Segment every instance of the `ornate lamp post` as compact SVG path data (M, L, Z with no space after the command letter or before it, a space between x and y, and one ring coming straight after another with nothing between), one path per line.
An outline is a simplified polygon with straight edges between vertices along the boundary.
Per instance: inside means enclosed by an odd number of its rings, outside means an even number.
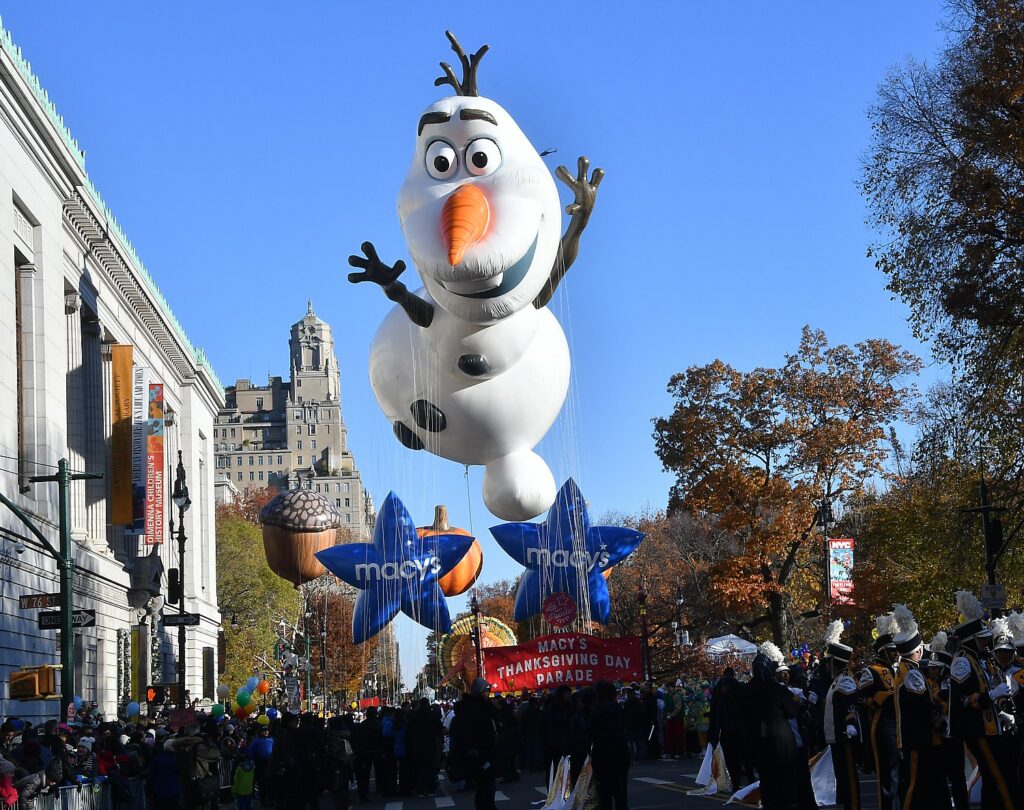
M179 521L177 535L179 559L179 614L185 614L185 591L184 584L186 535L184 529L184 516L191 504L182 457L182 451L178 449L178 458L172 500L178 509ZM186 688L186 627L181 623L178 628L178 653L179 707L187 707ZM170 528L173 537L174 529L172 515Z
M644 674L644 681L650 680L651 674L651 665L649 641L649 632L646 603L648 594L647 592L645 579L641 579L640 588L637 595L641 625Z

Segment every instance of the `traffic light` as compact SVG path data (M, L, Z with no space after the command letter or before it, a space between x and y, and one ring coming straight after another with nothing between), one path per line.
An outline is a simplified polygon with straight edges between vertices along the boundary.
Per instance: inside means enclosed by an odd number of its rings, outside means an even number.
M159 684L155 684L147 687L146 692L146 701L151 704L161 705L167 701L167 690L165 685Z
M181 599L181 585L179 575L179 570L176 568L170 568L168 571L168 603L173 605L179 603Z

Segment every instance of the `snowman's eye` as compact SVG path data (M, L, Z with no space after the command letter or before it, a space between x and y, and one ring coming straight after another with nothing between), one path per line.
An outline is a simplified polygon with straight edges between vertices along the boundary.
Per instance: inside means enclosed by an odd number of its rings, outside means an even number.
M501 153L499 147L493 140L486 138L480 138L471 142L466 150L466 162L467 170L474 176L484 176L490 174L496 170L501 164Z
M450 179L456 173L458 166L458 157L453 147L446 142L438 140L431 143L427 148L425 158L426 170L431 177L438 180Z

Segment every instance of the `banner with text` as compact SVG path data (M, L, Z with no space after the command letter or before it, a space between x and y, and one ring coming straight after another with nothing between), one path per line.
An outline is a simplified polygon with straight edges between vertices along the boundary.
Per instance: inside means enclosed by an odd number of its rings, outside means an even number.
M148 427L148 405L150 372L148 368L138 366L134 368L132 403L132 468L133 472L132 487L133 518L135 534L141 535L145 533L145 510L147 439Z
M526 689L544 688L566 684L573 686L589 685L601 680L614 681L633 681L642 679L641 640L637 637L604 638L576 633L560 633L540 637L518 645L483 648L485 675L495 691L510 692Z
M130 525L132 521L132 393L133 346L129 345L113 345L111 349L111 420L112 425L110 467L111 523L115 525Z
M165 495L164 450L164 386L160 384L150 384L148 395L148 417L146 459L145 528L145 545L162 544L164 536L164 499Z
M853 580L852 575L854 560L854 540L849 538L829 538L829 571L830 597L833 602L840 604L853 604Z

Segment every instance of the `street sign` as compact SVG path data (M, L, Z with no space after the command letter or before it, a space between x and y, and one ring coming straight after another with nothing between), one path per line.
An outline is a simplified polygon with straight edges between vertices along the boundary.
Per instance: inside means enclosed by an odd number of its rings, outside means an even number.
M27 594L19 596L19 609L26 610L60 607L60 593L55 594Z
M984 608L989 609L1004 610L1006 606L1006 593L1005 586L1001 584L986 584L982 585L980 602Z
M188 613L173 613L163 615L163 622L165 627L192 626L200 625L200 615Z
M94 627L96 623L95 618L96 614L95 610L89 609L87 610L74 610L72 616L72 625L76 628ZM38 615L38 627L41 629L59 629L61 626L61 611L53 611L51 612L43 612Z

